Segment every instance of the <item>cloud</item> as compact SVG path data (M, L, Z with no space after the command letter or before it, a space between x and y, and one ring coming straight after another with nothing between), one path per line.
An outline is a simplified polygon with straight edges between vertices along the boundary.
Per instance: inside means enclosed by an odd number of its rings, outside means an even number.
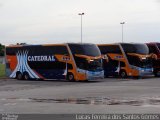
M160 0L156 0L156 2L160 3Z
M0 43L4 43L7 44L20 42L35 43L51 43L76 42L80 42L80 16L78 16L78 12L84 12L85 14L83 17L83 35L84 41L89 42L95 43L102 42L100 43L114 42L121 41L121 27L120 22L125 21L126 23L124 27L124 40L133 42L138 40L143 42L144 41L153 39L155 40L159 40L160 22L160 13L159 6L160 0L97 0L53 0L35 0L0 0L0 8L0 36ZM1 9L2 5L4 7Z
M0 9L3 5L2 2L1 4L0 2Z

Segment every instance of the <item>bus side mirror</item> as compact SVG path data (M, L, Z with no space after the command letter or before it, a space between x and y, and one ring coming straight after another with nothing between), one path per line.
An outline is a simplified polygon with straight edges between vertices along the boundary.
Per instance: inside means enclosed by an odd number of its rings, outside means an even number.
M102 59L107 60L105 61L109 62L109 58L108 58L107 54L103 55L102 54Z

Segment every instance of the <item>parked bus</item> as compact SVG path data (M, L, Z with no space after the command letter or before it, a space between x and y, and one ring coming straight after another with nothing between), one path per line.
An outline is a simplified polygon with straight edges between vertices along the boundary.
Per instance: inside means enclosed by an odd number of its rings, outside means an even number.
M7 46L6 49L6 68L9 78L26 79L66 79L70 81L82 81L96 79L105 77L104 76L104 72L102 66L102 59L100 51L96 45L94 44L84 44L69 43L65 44L58 44L36 45L17 45Z
M149 53L152 54L156 54L157 58L158 59L153 60L153 64L154 72L153 72L156 77L159 76L160 76L160 43L155 43L157 42L153 43L147 43L147 45L149 49Z
M129 76L136 77L141 77L147 75L152 75L153 70L151 62L151 55L149 55L149 51L147 45L143 44L129 43L119 43L117 44L102 44L98 45L102 55L106 55L105 54L108 56L109 62L104 61L104 65L103 63L105 77L112 76L119 76L123 78L125 78Z

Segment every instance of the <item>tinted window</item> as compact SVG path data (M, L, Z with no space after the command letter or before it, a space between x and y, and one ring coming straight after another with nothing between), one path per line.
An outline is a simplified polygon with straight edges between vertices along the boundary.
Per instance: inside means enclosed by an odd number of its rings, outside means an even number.
M28 62L29 66L33 69L65 69L66 67L66 63L61 62L57 61L55 62Z
M6 50L6 55L15 55L17 50L17 48L11 48L7 47Z
M157 44L157 45L160 51L160 44Z
M132 53L145 54L143 55L149 54L149 50L146 44L128 44L125 43L121 44L121 45L125 53Z
M73 69L73 68L72 64L67 63L68 70L69 69Z
M125 67L126 66L124 62L121 61L120 64L121 67Z
M90 56L100 56L101 55L100 51L96 45L92 44L69 44L69 46L71 50L72 54L78 54Z
M157 51L156 46L149 45L148 47L149 49L149 53L157 53Z
M77 66L78 68L91 71L98 70L102 70L102 63L101 59L97 59L97 60L90 61L90 63L84 58L77 57L75 56L74 58Z
M140 60L137 56L127 55L128 60L130 64L135 66L144 68L147 67L151 67L152 66L152 62L150 58L145 58L147 59Z
M108 46L99 46L99 48L102 54L113 53L121 54L121 51L118 45L112 45Z
M60 54L65 55L63 54L68 54L68 50L67 50L66 46L44 46L34 45L36 46L32 45L34 46L26 46L14 48L13 47L9 48L6 48L6 54L9 55L14 55L19 51L26 51L26 49L29 53L27 54L32 55L47 55Z

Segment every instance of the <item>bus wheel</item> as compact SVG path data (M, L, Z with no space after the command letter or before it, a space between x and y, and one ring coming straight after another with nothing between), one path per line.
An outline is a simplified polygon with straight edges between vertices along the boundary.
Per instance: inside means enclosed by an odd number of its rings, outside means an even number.
M127 74L125 70L120 71L120 74L119 74L121 78L127 78Z
M23 76L21 72L17 72L16 77L18 80L22 80Z
M141 79L141 76L135 76L134 78L138 80L139 79Z
M25 72L23 76L23 77L25 80L29 80L30 78L29 74L26 72Z
M74 75L72 73L68 73L67 78L68 81L76 81L74 79Z
M158 77L158 74L157 70L154 70L154 76L157 77Z

